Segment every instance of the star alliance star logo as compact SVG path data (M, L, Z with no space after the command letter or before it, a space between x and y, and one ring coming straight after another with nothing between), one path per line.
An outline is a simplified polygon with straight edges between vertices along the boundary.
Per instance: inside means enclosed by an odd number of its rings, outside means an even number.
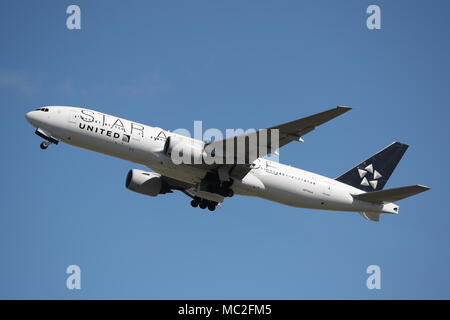
M370 186L374 189L376 189L378 182L377 180L383 176L378 172L378 171L374 169L372 164L371 164L362 169L358 168L358 172L362 180L360 184L364 186ZM368 180L368 173L372 174L372 180Z

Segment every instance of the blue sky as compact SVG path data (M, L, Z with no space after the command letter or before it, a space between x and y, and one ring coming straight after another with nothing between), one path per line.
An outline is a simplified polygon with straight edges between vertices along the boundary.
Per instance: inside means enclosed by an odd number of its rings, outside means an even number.
M186 299L267 299L352 298L361 299L450 298L450 244L448 196L450 69L448 1L129 1L2 1L0 5L0 95L3 138L0 231L0 298L77 299L105 298ZM399 216L383 216L381 223L368 222L356 214L323 212L293 208L259 199L239 197L230 198L213 214L191 208L187 196L176 193L149 198L124 189L125 174L134 164L65 145L52 146L44 152L39 149L40 141L23 117L26 112L41 105L67 105L82 106L167 129L192 128L194 120L202 120L204 128L262 128L299 118L339 105L353 106L352 111L305 136L305 144L291 144L281 151L280 161L334 178L396 139L411 146L386 187L395 187L419 183L430 186L433 190L402 202ZM74 263L82 269L82 290L67 290L65 268ZM366 9L371 3L381 6L382 30L371 31L366 28ZM366 267L373 264L382 267L382 290L366 289ZM66 7L73 3L81 6L81 30L69 31L66 27Z

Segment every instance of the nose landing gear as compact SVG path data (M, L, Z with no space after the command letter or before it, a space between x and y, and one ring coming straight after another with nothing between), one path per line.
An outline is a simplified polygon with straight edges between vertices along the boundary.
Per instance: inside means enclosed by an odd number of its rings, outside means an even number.
M37 128L35 132L35 134L39 136L44 139L46 140L40 144L40 148L43 150L47 149L50 144L54 144L57 145L59 141L59 140L55 138L41 128Z
M51 143L47 141L43 141L40 145L40 148L43 150L47 149L50 144Z

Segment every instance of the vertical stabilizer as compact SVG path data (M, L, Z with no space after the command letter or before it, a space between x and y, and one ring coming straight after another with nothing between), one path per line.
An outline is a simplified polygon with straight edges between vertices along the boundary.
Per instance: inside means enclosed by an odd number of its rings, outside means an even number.
M409 146L399 142L395 142L382 150L335 179L336 180L368 192L378 190L382 190L394 170L403 156Z

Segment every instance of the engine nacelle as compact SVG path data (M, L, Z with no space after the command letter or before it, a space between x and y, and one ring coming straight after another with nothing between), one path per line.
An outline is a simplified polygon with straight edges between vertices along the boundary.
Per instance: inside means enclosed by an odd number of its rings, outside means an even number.
M204 151L204 143L187 137L179 136L173 136L167 137L164 149L164 153L171 157L172 162L175 164L199 164L203 163L203 157L206 155Z
M156 196L163 191L163 183L161 175L156 173L143 171L143 170L133 169L128 172L126 179L126 188L135 192L150 196Z

